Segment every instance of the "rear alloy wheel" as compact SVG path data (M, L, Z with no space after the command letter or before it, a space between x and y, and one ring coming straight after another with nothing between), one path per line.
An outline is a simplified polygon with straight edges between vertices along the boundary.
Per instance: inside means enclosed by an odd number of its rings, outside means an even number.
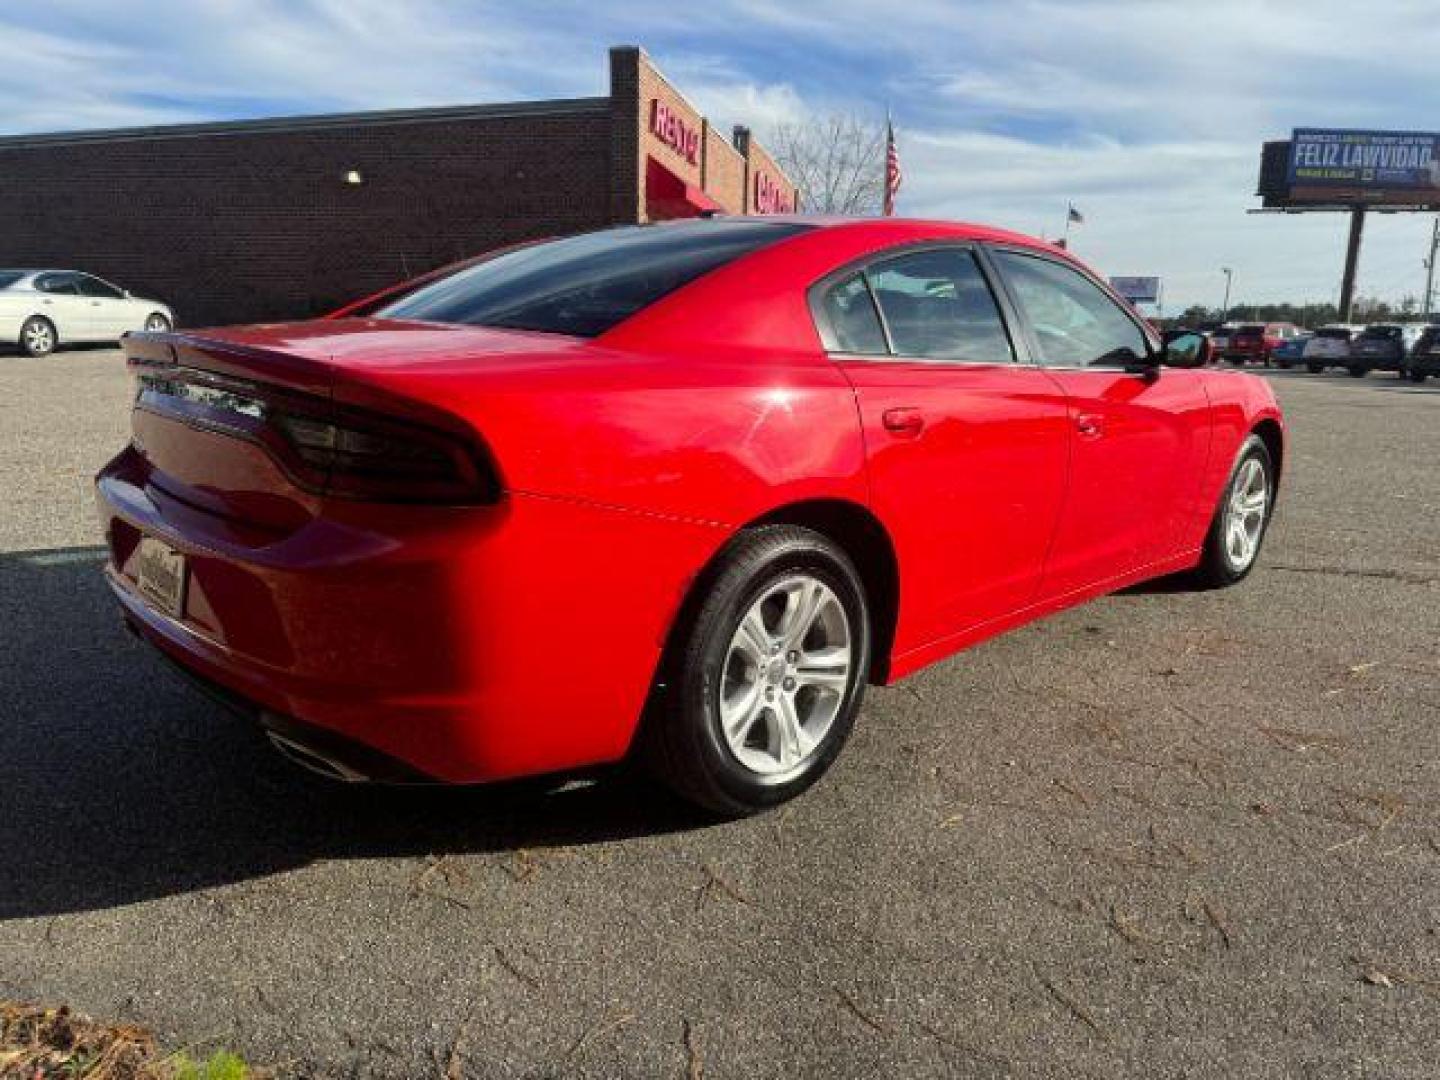
M1214 517L1205 545L1199 572L1203 582L1215 587L1224 587L1237 583L1250 573L1256 561L1268 526L1273 503L1275 484L1272 461L1265 443L1257 435L1250 435L1242 446Z
M34 316L25 321L21 329L20 344L26 355L33 357L43 357L53 352L57 343L55 328L49 320L39 316Z
M741 533L715 566L687 626L679 627L666 667L658 705L647 722L643 740L650 766L666 784L690 801L724 816L743 816L780 803L804 791L826 771L846 741L859 708L870 660L870 629L862 585L846 554L820 533L792 526L769 526Z
M150 315L146 320L144 326L144 330L148 332L163 332L171 329L171 321L164 315L157 312Z

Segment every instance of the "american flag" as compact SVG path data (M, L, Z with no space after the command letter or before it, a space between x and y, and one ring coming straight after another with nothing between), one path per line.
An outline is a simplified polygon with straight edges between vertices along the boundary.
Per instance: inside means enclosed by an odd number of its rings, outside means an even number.
M900 190L902 178L901 166L892 122L887 114L886 167L883 212L885 216L892 216L894 212L894 202L896 193Z

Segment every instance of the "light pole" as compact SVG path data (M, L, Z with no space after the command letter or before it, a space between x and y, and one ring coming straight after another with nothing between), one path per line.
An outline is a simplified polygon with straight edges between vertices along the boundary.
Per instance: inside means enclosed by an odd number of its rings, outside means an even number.
M1226 266L1220 269L1225 276L1225 288L1222 306L1221 322L1223 323L1227 320L1229 307L1233 272L1231 267Z

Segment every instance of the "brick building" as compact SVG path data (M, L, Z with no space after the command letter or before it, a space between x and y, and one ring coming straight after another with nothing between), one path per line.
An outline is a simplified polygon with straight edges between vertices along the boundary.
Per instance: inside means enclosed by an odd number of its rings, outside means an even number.
M729 140L693 108L636 47L610 52L610 93L601 97L0 138L0 266L54 266L85 270L173 304L182 326L268 320L314 315L401 279L499 245L526 239L715 211L770 214L798 209L794 186L746 128L737 128Z

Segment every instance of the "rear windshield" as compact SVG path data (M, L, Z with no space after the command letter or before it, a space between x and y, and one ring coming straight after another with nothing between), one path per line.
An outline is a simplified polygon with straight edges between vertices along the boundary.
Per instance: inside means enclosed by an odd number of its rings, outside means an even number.
M1351 336L1351 331L1341 328L1322 328L1315 332L1315 337L1322 338L1348 341Z
M1424 329L1420 335L1419 342L1427 345L1440 341L1440 327L1432 326Z
M533 330L588 337L599 335L662 297L710 271L813 226L799 223L744 220L700 220L670 224L623 227L556 240L514 250L437 280L375 310L375 317Z
M1235 335L1263 335L1264 331L1264 326L1258 325L1245 325L1237 328L1234 332Z
M1360 337L1367 339L1395 339L1401 337L1402 329L1397 326L1386 326L1378 325L1368 327L1361 332Z
M7 288L13 285L26 275L26 271L12 270L0 270L0 289Z

